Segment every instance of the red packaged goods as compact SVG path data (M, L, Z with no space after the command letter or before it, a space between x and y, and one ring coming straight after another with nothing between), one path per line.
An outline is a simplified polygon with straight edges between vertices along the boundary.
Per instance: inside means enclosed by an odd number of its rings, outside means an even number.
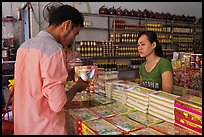
M132 120L133 120L142 124L146 126L148 126L163 122L163 120L148 114L143 113L139 111L134 112L125 114L123 114L123 115L131 119Z
M10 120L9 116L9 112L6 113L6 112L3 108L2 113L2 135L13 135L14 131L14 122ZM8 115L8 118L6 118L6 115Z
M182 109L188 111L197 115L202 116L202 98L187 94L185 95L180 97L175 100L175 102L174 107Z
M86 121L82 124L82 127L83 135L118 135L123 134L123 131L118 128L115 126L111 124L107 121L106 120L101 118L101 119L92 120Z
M162 133L151 128L145 128L143 129L142 129L135 131L130 132L129 135L166 135Z
M134 121L122 115L117 115L119 116L115 116L105 119L108 121L112 124L126 132L123 133L128 134L128 132L138 130L146 127L144 125Z
M197 115L182 109L176 108L175 107L174 112L175 116L179 116L180 118L185 119L191 122L199 125L202 126L202 116Z
M180 125L188 129L190 129L190 131L192 131L196 133L197 134L202 134L202 126L196 124L189 121L185 119L183 119L178 116L176 116L175 119L175 124Z
M175 125L176 124L173 124L168 122L164 122L162 123L156 124L149 127L160 132L167 135L191 135L194 133L190 132L189 132L183 128L180 127Z

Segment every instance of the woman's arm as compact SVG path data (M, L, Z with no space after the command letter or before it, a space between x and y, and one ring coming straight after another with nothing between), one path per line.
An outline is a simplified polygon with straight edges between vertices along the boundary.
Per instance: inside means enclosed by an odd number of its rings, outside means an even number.
M171 71L164 71L166 72L162 73L162 91L170 93L174 92L173 91L173 75Z

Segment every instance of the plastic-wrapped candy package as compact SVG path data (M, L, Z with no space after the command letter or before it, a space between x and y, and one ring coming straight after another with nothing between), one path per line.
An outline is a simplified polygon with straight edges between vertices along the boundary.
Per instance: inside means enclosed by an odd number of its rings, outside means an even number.
M135 111L137 112L133 112L124 114L123 115L135 121L145 125L146 126L148 126L163 122L164 120L158 118L154 116L147 114L144 113L139 111Z
M115 126L111 124L107 121L106 120L101 118L101 119L92 120L86 121L82 124L82 131L83 135L119 135L123 134L123 131Z
M68 111L70 115L72 115L83 121L97 119L100 117L89 109L87 108L82 108L80 109L69 109L69 111Z
M161 123L150 126L150 128L154 128L153 129L163 133L167 135L193 135L193 132L191 132L183 128L171 123L167 122L162 122L164 123Z
M117 114L121 114L125 113L132 112L136 111L137 109L132 108L134 109L132 109L127 106L127 105L119 103L120 102L115 102L111 104L108 104L107 107L109 107Z
M129 135L166 135L158 131L151 128L145 128L143 129L138 130L130 132L129 131Z
M122 115L116 115L118 116L114 116L106 119L110 122L110 123L125 131L124 133L127 134L131 131L138 130L146 127L142 124L134 121Z
M103 106L99 106L91 107L90 109L97 114L102 117L108 117L116 115L116 113L110 108L105 105L101 105Z

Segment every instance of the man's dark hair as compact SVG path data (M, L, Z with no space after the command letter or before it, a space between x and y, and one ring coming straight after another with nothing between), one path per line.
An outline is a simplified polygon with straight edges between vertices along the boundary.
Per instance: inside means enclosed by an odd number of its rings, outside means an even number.
M52 14L50 14L49 21L49 26L53 24L57 25L58 27L61 23L62 25L62 22L67 20L71 20L74 25L76 26L80 25L81 27L85 26L83 25L84 19L84 17L82 13L81 13L75 8L69 5L63 5L59 7L52 12Z

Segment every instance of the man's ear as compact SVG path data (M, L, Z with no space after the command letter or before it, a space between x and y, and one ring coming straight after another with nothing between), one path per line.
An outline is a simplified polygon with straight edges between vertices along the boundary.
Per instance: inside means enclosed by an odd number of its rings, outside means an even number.
M71 20L66 20L68 21L64 21L63 24L63 28L68 32L71 30L72 22Z

